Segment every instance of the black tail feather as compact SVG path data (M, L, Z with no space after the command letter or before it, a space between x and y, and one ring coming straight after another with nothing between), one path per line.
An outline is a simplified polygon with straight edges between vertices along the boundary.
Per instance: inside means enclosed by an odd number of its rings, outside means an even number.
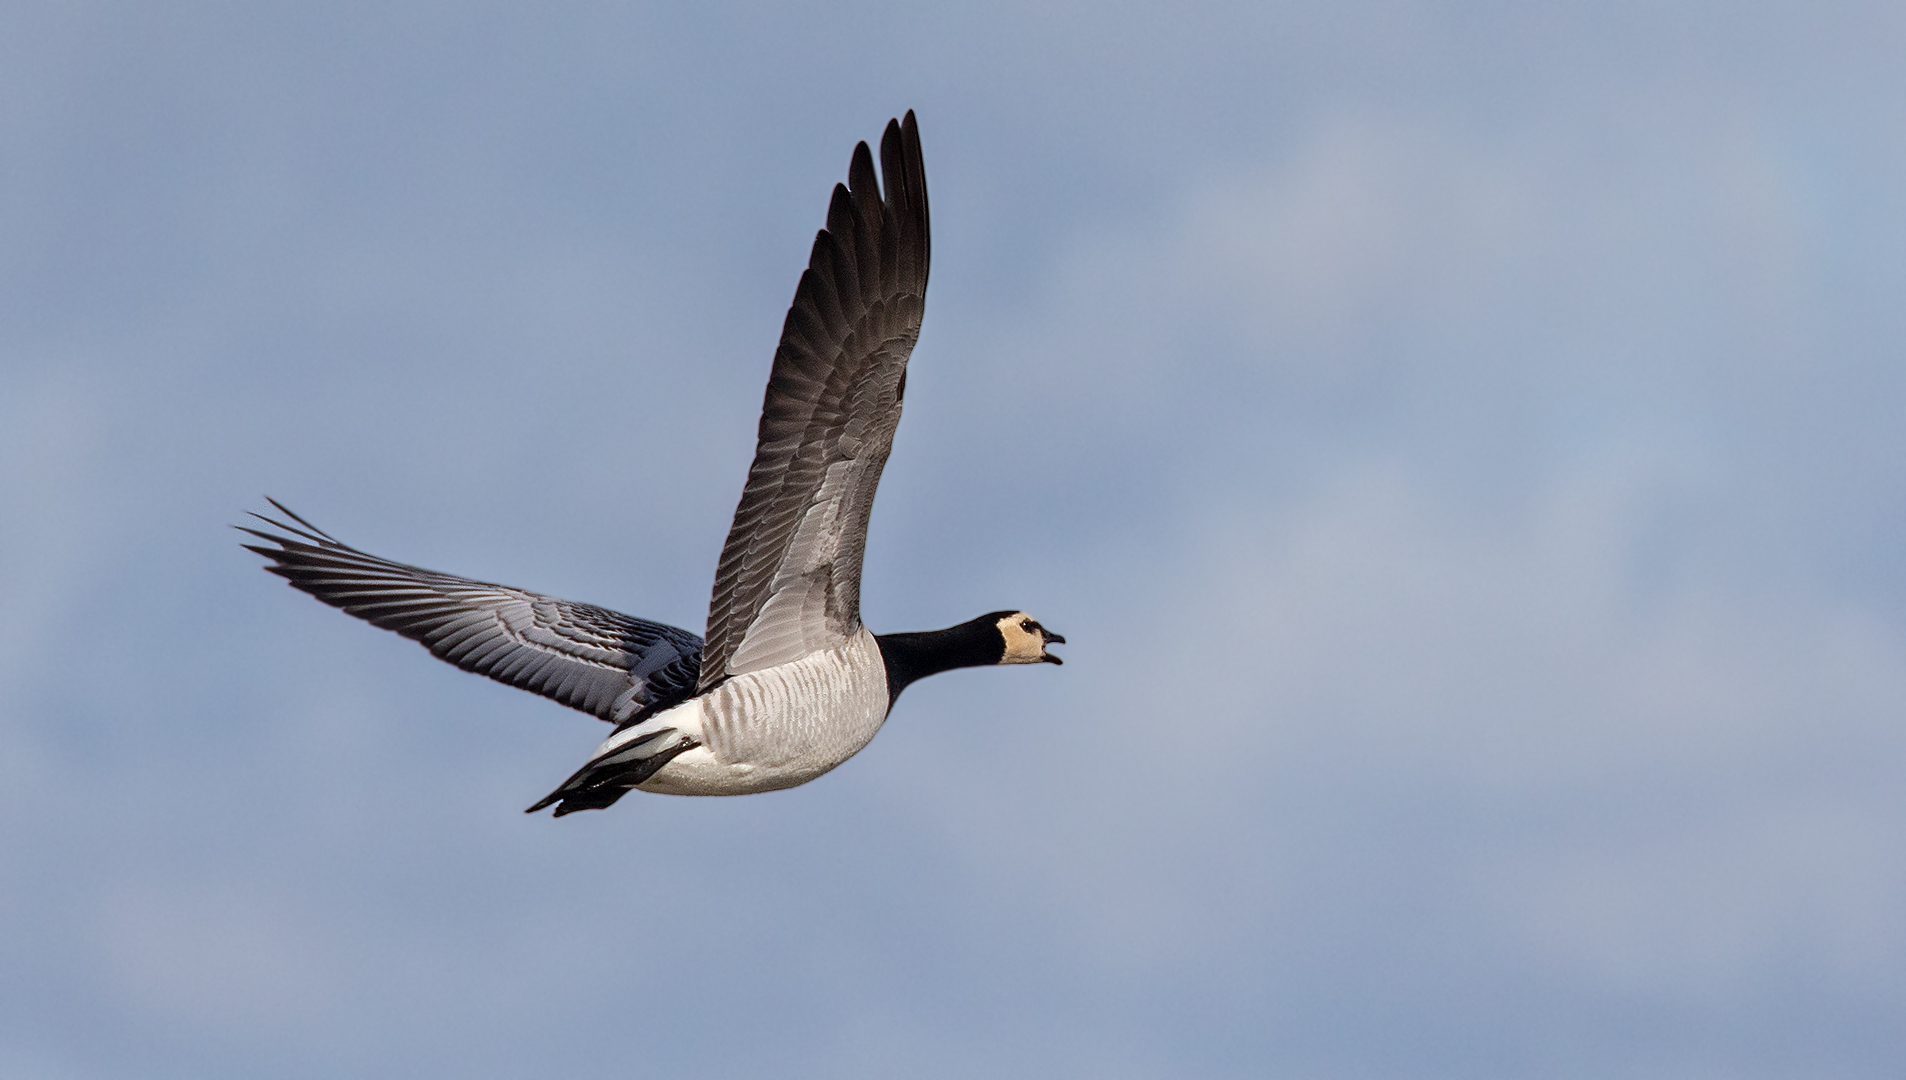
M674 728L664 728L618 747L585 765L551 793L527 809L525 813L535 813L552 805L556 806L553 816L558 817L581 810L608 808L680 754L701 745L696 739L685 736L645 754L657 742L666 736L679 733Z

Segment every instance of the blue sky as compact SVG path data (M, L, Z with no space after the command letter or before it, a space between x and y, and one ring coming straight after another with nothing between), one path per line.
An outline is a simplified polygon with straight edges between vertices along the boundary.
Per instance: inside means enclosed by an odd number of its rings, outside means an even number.
M1397 3L624 5L15 3L0 10L0 947L0 1074L28 1078L624 1075L878 1077L1896 1077L1906 1051L1906 362L1906 16L1884 4ZM868 751L804 789L733 800L642 798L560 821L522 815L601 738L598 722L452 669L269 579L228 528L271 493L346 540L383 555L700 628L782 314L851 146L909 107L919 111L935 213L934 280L899 437L872 525L863 605L876 631L931 628L1019 606L1069 637L1064 668L953 673L915 687Z

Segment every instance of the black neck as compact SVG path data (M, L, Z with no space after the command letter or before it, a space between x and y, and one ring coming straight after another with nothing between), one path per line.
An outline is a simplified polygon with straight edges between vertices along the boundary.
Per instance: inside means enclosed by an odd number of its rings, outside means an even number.
M890 708L905 687L921 678L958 668L999 664L1003 658L1006 645L995 623L1006 613L995 613L943 630L875 636L886 670Z

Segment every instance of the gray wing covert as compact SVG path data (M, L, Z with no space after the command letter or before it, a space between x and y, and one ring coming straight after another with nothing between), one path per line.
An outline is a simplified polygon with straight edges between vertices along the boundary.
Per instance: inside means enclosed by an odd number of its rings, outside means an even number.
M605 609L393 562L344 545L274 501L273 505L303 528L255 515L288 536L247 528L242 530L277 547L245 546L273 561L266 569L287 579L292 586L354 616L423 644L432 654L461 668L537 694L624 727L691 697L700 666L701 640L687 631Z
M858 144L850 164L848 185L835 187L825 229L819 232L786 320L765 395L755 456L717 571L697 693L731 676L766 668L843 642L859 628L858 592L866 531L875 491L899 420L908 358L920 331L930 256L930 230L924 170L915 116L910 111L903 121L889 121L881 142L882 196L867 143Z

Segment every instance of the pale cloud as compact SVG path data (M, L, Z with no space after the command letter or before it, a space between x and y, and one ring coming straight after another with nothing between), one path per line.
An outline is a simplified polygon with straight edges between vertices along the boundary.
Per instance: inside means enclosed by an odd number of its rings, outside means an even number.
M1114 549L1080 572L1089 581L1141 563L1167 569L1157 579L1084 604L1089 624L1126 628L1069 665L1065 717L996 719L946 711L905 721L945 728L914 769L959 777L932 799L939 828L976 861L1040 883L1045 905L1091 964L1158 977L1215 950L1262 957L1292 948L1323 919L1305 893L1364 844L1388 845L1403 823L1383 819L1398 797L1450 815L1421 822L1424 849L1443 861L1427 880L1418 865L1374 871L1374 887L1457 895L1474 907L1433 932L1490 943L1565 981L1572 970L1638 993L1672 995L1718 1007L1794 965L1823 972L1883 972L1906 936L1906 866L1882 840L1902 808L1885 769L1847 771L1849 760L1898 761L1906 742L1892 720L1906 704L1906 639L1859 608L1689 574L1658 582L1639 566L1657 509L1710 480L1665 452L1632 447L1551 475L1528 504L1481 518L1407 461L1354 464L1299 501L1187 522L1170 548ZM997 758L998 723L1012 725L1014 754Z

